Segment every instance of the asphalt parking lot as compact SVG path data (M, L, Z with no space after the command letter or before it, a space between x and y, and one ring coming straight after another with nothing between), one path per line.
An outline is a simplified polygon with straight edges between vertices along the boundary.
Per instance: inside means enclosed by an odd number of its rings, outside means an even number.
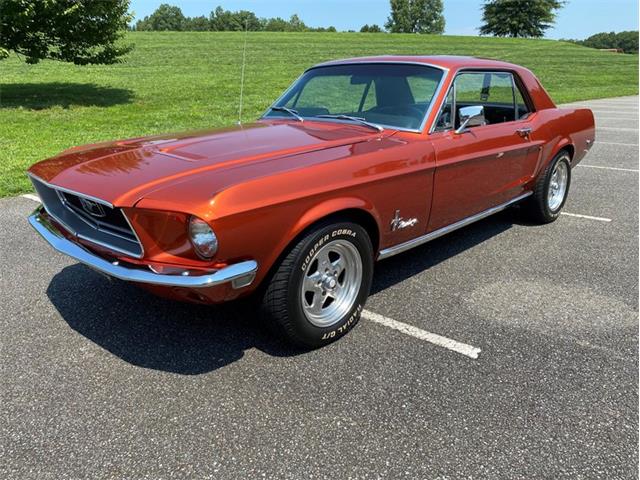
M156 298L123 282L112 282L52 251L30 228L25 219L36 203L25 197L0 199L0 325L2 329L2 430L0 477L8 479L163 478L515 478L638 478L638 96L583 102L597 114L597 142L581 166L575 169L565 215L549 226L532 226L514 208L412 251L379 263L365 317L349 336L326 348L304 354L290 349L264 329L242 305L213 308L174 303Z

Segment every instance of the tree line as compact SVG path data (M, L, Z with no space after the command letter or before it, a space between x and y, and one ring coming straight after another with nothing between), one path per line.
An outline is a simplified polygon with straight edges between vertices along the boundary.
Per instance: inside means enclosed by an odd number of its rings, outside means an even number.
M593 35L584 40L566 40L568 41L591 48L602 49L613 49L628 53L637 54L639 51L639 31L623 31L621 32L602 32Z
M335 32L336 28L332 26L315 28L307 26L296 13L287 20L279 17L269 18L260 18L253 12L245 10L229 11L219 6L207 16L186 17L180 8L165 3L160 5L152 14L138 21L131 29L141 31L245 31L305 32L315 31L324 32ZM557 10L564 6L565 0L485 0L483 7L483 23L479 28L480 34L507 37L542 37L547 29L554 25ZM360 33L380 33L384 32L397 33L444 34L445 25L443 0L390 0L390 14L383 28L376 24L361 26Z
M267 18L258 18L254 12L245 10L235 11L226 10L219 6L207 16L201 16L191 17L185 16L179 7L166 4L161 4L150 16L146 16L135 24L132 29L139 31L242 31L246 30L251 31L296 32L307 32L311 31L328 32L337 32L336 28L332 26L324 28L314 28L306 25L297 14L293 14L288 20L279 17Z
M334 26L315 28L309 27L295 13L287 20L279 17L258 18L254 12L243 10L234 12L218 7L207 16L186 17L180 8L164 3L150 15L132 24L133 16L129 10L130 0L81 1L77 0L0 0L0 60L14 53L29 63L36 63L44 58L81 64L112 64L120 61L134 46L121 41L125 30L204 31L244 31L303 32L319 31L336 32ZM542 37L555 22L557 11L564 6L565 0L484 0L482 23L479 29L480 34L502 37ZM390 14L384 28L375 24L362 26L360 32L377 33L387 31L392 33L443 34L445 27L442 0L390 0ZM581 41L573 41L588 47L618 49L631 53L638 53L638 31L614 33L600 33Z

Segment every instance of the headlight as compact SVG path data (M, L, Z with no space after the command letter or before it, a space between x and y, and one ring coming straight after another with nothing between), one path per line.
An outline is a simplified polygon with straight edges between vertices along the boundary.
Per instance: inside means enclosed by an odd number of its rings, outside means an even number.
M189 222L189 226L188 228L190 240L196 251L200 256L206 259L210 259L216 252L218 248L218 241L216 236L213 231L207 223L199 218L191 215Z

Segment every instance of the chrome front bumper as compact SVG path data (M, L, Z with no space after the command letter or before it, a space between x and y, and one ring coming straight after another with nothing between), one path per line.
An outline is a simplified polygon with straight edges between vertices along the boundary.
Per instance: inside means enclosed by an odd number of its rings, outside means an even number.
M172 287L201 288L231 283L233 288L240 288L250 285L254 280L258 266L256 261L245 261L222 268L212 273L204 275L166 275L155 273L142 267L132 266L124 266L117 262L111 262L91 252L80 245L68 240L57 227L42 215L42 207L38 207L28 218L29 222L40 235L56 250L106 275L126 281Z

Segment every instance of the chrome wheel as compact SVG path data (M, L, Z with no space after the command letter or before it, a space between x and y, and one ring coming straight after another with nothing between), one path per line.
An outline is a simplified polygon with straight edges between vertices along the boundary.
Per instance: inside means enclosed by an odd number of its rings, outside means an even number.
M547 204L550 211L555 212L559 209L563 202L567 191L569 173L568 171L569 167L566 161L560 160L556 164L552 173L548 188L547 197Z
M303 278L301 290L301 300L304 313L309 322L317 327L324 328L329 327L339 322L354 306L362 284L363 272L362 260L358 249L348 241L340 240L335 240L321 247L315 254L309 263Z

